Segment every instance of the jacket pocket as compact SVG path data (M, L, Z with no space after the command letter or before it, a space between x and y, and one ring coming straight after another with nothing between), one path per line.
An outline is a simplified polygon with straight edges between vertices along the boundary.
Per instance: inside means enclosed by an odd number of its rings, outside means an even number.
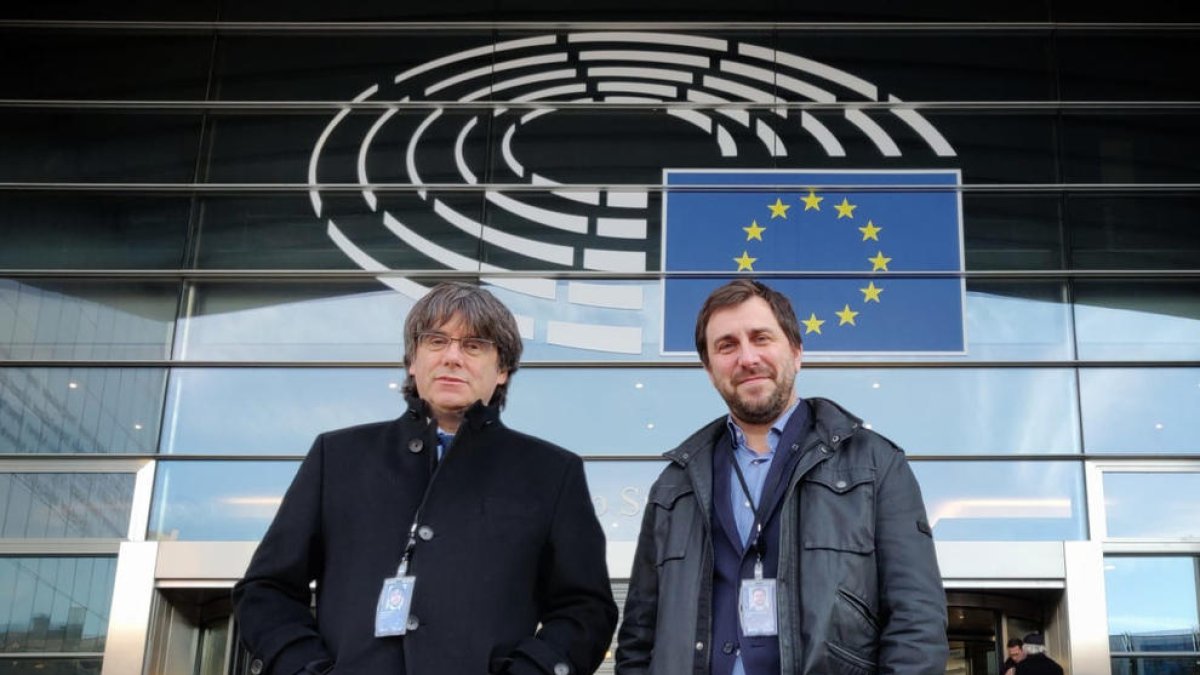
M873 674L878 672L877 664L854 653L848 649L827 641L825 645L828 654L827 667L823 672L834 674L859 675L866 675Z
M674 484L654 485L648 496L649 507L655 510L654 518L656 553L656 563L659 567L672 560L681 560L686 556L689 542L693 534L692 529L697 526L694 490L690 485Z
M829 468L821 467L805 477L802 488L803 492L801 504L802 541L804 549L826 549L870 555L874 550L875 496L874 468Z

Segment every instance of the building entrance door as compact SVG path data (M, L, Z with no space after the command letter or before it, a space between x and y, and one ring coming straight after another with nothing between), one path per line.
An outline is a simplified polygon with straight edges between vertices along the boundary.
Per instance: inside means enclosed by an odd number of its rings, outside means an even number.
M1031 589L954 591L947 593L948 617L947 633L950 651L946 672L958 675L1003 675L1002 665L1007 657L1006 641L1014 637L1019 638L1031 632L1043 632L1052 619L1061 598L1061 590Z

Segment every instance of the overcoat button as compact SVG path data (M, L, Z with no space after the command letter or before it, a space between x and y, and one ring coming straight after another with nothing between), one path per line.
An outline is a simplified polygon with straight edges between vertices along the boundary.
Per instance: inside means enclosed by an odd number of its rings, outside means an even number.
M695 646L696 651L703 651L704 649L704 643L702 642L697 642Z
M419 628L420 622L416 615L410 615L407 620L406 625L406 629L409 631L413 631Z
M836 482L835 486L839 489L844 489L847 485L846 481L842 480L840 480Z
M413 453L420 453L423 448L423 439L413 439L409 441L408 446L409 451Z
M725 654L732 654L735 648L732 642L725 642L722 647L722 652Z
M570 675L570 668L568 664L564 662L559 662L554 665L553 669L554 675Z
M419 526L417 533L420 538L425 541L431 540L434 536L434 532L432 528L426 525L427 526Z
M259 675L263 670L263 662L259 659L254 659L251 663L249 672L253 675Z

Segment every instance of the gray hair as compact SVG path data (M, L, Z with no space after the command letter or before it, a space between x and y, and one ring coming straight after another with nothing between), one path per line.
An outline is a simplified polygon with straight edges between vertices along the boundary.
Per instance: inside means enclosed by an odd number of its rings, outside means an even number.
M1028 655L1044 654L1047 648L1043 645L1031 644L1027 642L1022 645L1023 651Z
M458 318L471 336L493 340L497 349L499 370L508 373L509 381L518 369L523 345L515 319L510 311L491 293L476 286L460 282L445 282L434 287L414 305L406 318L404 332L404 365L406 369L413 363L416 354L418 334L437 330L451 319ZM506 399L507 384L498 384L491 402L502 408ZM403 389L404 395L419 396L414 378L407 374Z

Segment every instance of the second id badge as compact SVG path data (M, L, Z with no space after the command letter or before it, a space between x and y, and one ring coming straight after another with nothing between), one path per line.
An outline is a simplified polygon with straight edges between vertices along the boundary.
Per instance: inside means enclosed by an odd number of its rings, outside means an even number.
M375 622L375 637L381 637L401 635L406 634L415 582L415 576L398 576L391 578L385 579L378 600Z
M742 580L739 595L739 618L743 635L750 636L773 636L778 634L776 606L776 579L755 578Z

